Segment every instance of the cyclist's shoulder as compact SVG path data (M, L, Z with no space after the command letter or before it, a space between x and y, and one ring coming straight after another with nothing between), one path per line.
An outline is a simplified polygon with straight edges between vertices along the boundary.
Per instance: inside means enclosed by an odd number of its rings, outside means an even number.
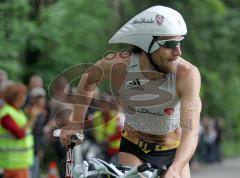
M182 79L186 79L190 77L197 77L199 76L200 78L200 73L197 67L191 63L184 59L180 57L179 62L177 73L178 78Z
M195 93L199 91L201 83L201 78L200 73L197 67L182 58L180 58L178 67L177 76L177 81L176 86L178 95L181 96L184 94L186 94L188 95L191 91L195 91Z

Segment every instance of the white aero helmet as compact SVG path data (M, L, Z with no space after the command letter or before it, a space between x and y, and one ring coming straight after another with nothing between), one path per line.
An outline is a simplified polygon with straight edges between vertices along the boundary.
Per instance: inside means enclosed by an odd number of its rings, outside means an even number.
M187 31L186 25L184 20L181 14L175 10L171 8L163 6L154 6L145 10L134 17L119 29L109 41L109 43L125 43L137 46L146 52L151 53L159 49L159 45L153 41L153 36L177 36L186 35Z

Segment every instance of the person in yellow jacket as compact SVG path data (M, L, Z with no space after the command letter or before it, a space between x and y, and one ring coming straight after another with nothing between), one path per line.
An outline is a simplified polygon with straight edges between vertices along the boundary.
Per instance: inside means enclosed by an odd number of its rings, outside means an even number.
M30 130L32 127L36 119L36 115L39 113L38 108L33 108L29 113L30 119L28 120L21 108L25 101L27 91L26 87L22 84L13 84L7 88L4 92L3 98L5 103L4 104L0 111L0 167L4 169L4 174L3 178L29 178L29 168L33 161L33 138Z
M106 157L112 162L116 161L118 152L119 152L119 148L121 139L121 135L122 129L121 124L122 116L120 112L113 106L115 105L110 105L105 102L101 102L99 107L102 108L102 111L94 111L93 115L94 136L97 143L103 145L106 152ZM108 95L104 95L100 98L111 102L112 98Z

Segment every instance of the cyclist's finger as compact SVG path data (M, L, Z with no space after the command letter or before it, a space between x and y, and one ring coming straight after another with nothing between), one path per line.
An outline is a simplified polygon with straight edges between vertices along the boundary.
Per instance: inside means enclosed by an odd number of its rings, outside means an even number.
M81 143L83 141L84 137L84 135L78 132L76 133L71 135L71 141L74 143Z
M62 137L64 136L60 137L60 141L61 145L66 146L70 145L71 143L71 138L67 136Z

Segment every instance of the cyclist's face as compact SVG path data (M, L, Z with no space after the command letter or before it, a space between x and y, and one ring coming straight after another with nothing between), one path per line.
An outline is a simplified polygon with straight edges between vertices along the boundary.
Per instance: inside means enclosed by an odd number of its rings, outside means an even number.
M182 46L178 45L174 48L171 48L161 47L155 52L152 55L152 57L154 61L159 67L162 70L166 72L176 72L177 70L177 60L180 55L181 57L182 52L181 51L181 47ZM164 37L159 40L178 40L182 38L181 36L177 36L175 37Z

